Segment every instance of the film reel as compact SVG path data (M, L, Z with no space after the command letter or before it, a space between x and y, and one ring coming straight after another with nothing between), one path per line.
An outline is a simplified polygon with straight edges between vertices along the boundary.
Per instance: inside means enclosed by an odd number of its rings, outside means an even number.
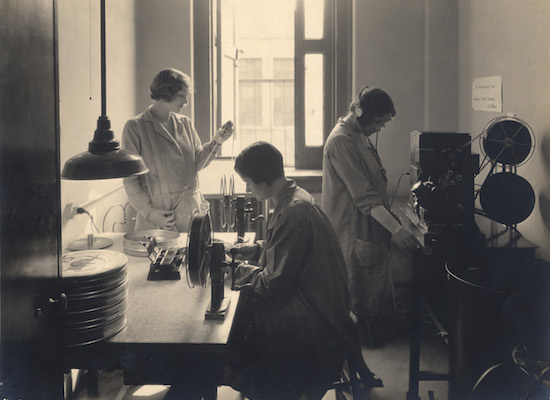
M483 184L480 191L480 203L488 218L500 223L510 226L517 224L525 220L530 215L534 208L535 202L535 193L528 181L518 175L508 172L501 172L492 175L487 178Z
M511 227L525 220L532 213L535 203L535 193L529 182L516 173L517 167L528 161L534 152L535 146L535 137L531 128L526 122L516 117L505 116L492 119L486 126L482 132L480 140L480 146L488 162L492 164L491 171L483 183L479 192L480 205L488 218ZM498 163L502 168L502 172L493 172Z
M126 266L128 259L124 254L115 251L95 249L65 253L62 259L62 272L61 285L67 297L67 307L58 313L58 321L61 328L61 341L68 347L80 346L98 342L110 338L124 328L126 321L127 299L128 295Z
M187 246L188 250L187 257L187 276L188 282L191 287L196 286L206 286L209 273L211 255L209 250L212 244L212 228L209 210L205 212L196 212L191 219L190 224L190 228L188 232Z
M532 156L535 146L535 137L529 125L524 121L515 117L500 117L492 120L487 124L482 133L481 138L481 147L484 153L492 162L510 166L518 166L523 164Z

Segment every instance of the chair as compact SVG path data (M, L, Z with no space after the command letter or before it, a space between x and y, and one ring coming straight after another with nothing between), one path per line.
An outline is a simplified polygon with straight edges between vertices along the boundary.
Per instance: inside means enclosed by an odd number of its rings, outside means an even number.
M330 388L335 390L337 400L346 400L345 392L350 392L354 400L358 400L362 399L362 395L369 392L372 387L383 387L383 383L381 379L376 376L368 367L362 356L359 332L357 328L352 338L351 344L342 369L339 380L335 381Z

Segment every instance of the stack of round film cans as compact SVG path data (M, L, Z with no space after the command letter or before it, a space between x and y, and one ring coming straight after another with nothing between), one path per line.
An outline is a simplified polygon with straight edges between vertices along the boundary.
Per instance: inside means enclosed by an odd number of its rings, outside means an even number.
M63 343L67 346L79 346L95 343L110 338L122 330L126 323L127 298L128 294L127 283L127 258L123 253L107 250L84 250L64 253L62 263L62 290L67 296L66 310L60 311L59 320L61 327Z

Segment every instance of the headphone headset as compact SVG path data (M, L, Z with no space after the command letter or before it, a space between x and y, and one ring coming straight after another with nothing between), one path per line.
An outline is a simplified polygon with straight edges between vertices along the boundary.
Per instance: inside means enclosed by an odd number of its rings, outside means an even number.
M353 111L356 118L360 118L361 117L365 114L365 110L361 107L360 102L361 104L362 96L366 93L368 93L371 89L372 88L367 85L361 88L357 97L357 104L354 108Z

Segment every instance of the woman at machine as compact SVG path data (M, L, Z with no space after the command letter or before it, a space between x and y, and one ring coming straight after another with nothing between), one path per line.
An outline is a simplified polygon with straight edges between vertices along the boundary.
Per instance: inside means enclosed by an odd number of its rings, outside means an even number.
M211 141L203 145L189 117L178 114L188 102L188 98L191 87L191 80L189 76L174 68L165 68L154 77L150 87L151 98L155 101L144 112L129 120L125 125L122 137L122 146L141 155L150 172L144 175L124 178L123 182L130 203L137 211L135 230L150 229L156 228L186 232L194 210L199 210L207 204L199 190L198 183L198 171L207 166L216 156L221 146L233 133L233 124L229 121L216 131Z
M348 114L339 120L327 139L323 154L322 205L333 225L341 244L348 270L352 311L358 317L360 330L367 344L373 346L377 340L372 331L384 316L390 312L393 305L393 286L389 264L391 238L402 248L410 248L416 245L412 233L402 225L397 217L392 213L388 194L386 173L376 149L369 137L381 130L396 114L393 102L388 94L382 89L365 86L351 103Z

